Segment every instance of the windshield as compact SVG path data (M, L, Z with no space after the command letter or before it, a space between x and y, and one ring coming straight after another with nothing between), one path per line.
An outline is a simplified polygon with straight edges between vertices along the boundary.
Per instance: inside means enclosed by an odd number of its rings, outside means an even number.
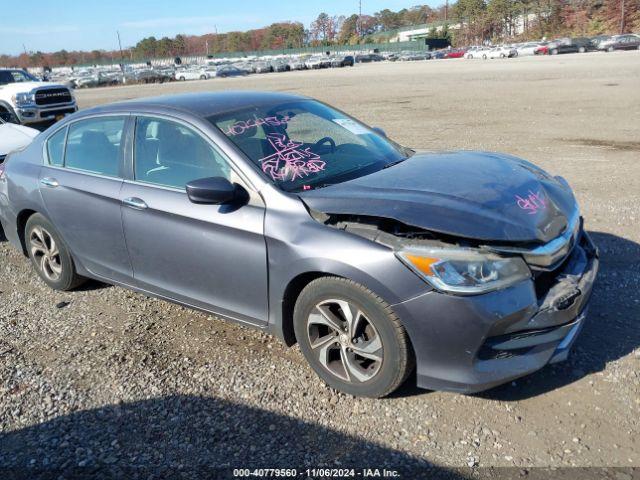
M0 70L0 85L6 85L12 83L29 82L34 81L38 81L37 79L25 71L21 70Z
M271 181L286 191L302 191L338 183L369 174L409 157L414 152L398 145L350 117L323 104L312 100L296 101L249 108L212 116L207 119L221 130Z

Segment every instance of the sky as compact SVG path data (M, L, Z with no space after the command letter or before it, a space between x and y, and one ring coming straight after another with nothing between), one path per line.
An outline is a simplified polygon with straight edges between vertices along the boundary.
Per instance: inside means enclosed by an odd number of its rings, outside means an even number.
M332 15L347 15L358 12L358 0L207 0L28 0L24 1L0 0L0 9L3 19L0 23L0 54L19 54L24 50L50 52L62 49L71 50L91 50L95 49L116 50L118 46L116 31L120 32L123 48L135 45L142 38L153 35L157 37L174 36L179 33L198 35L215 31L219 33L263 27L278 21L300 21L307 27L322 10ZM419 4L440 5L441 0L362 0L362 14L371 14L386 8L397 10Z

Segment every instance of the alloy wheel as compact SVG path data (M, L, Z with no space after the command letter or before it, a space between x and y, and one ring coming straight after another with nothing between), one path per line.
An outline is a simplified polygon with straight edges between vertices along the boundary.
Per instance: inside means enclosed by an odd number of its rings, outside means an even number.
M46 278L54 282L60 279L62 272L62 265L58 246L51 234L45 229L39 226L37 226L31 230L29 241L32 258L37 266Z
M318 303L309 315L307 321L307 332L311 349L321 365L331 373L345 382L362 383L371 380L379 373L383 360L383 345L379 333L363 311L354 305L345 300L337 299L330 299Z

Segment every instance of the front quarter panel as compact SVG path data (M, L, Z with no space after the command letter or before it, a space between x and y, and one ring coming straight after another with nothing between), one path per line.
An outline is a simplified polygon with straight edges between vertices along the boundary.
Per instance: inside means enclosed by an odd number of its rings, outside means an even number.
M355 235L322 224L314 220L307 211L301 200L293 195L287 195L270 188L263 191L267 207L265 222L265 235L268 253L270 313L269 322L271 331L282 338L283 302L287 286L300 275L311 273L339 276L350 279L366 287L390 304L398 303L430 291L430 287L400 262L390 248Z

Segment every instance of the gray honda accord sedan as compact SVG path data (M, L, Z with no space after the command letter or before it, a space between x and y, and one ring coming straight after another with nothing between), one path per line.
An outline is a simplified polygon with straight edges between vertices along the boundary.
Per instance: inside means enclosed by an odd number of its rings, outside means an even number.
M0 173L0 216L5 236L30 259L38 275L53 289L71 290L88 278L122 286L270 332L291 346L296 342L313 369L329 386L354 395L381 397L393 391L414 372L418 387L466 392L485 390L566 358L584 322L589 298L598 268L598 252L584 229L578 206L568 183L515 156L483 152L417 153L390 140L380 129L372 128L338 110L313 99L281 93L229 92L168 96L107 105L73 114L38 136L30 146L9 156Z

